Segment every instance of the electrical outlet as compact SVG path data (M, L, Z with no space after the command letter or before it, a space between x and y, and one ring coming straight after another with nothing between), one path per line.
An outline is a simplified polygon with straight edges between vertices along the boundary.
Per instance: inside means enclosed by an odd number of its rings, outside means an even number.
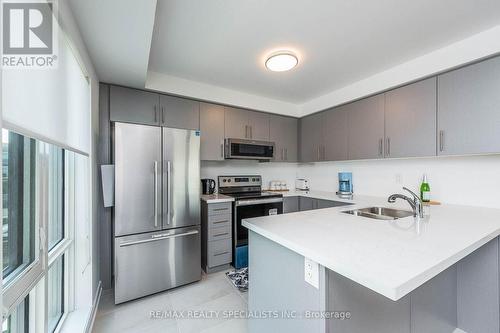
M402 182L402 175L398 173L398 174L395 175L395 180L397 184L401 184Z
M305 281L317 289L319 289L319 264L315 262L310 259L305 257L304 260L304 269Z

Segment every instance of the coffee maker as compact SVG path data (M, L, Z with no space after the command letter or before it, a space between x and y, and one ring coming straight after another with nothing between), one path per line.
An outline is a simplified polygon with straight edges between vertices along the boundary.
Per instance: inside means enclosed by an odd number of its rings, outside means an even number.
M216 184L215 180L211 179L201 179L202 185L202 194L206 195L209 194L213 194L215 191Z
M342 196L351 196L354 194L353 193L352 172L339 172L338 175L339 189L336 193L337 195Z

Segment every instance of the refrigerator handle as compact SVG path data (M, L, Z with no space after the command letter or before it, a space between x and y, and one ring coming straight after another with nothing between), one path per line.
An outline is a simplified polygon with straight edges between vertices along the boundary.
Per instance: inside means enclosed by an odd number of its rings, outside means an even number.
M122 247L139 244L152 242L162 240L176 238L181 237L198 234L198 230L190 230L192 231L184 232L186 233L167 235L169 234L153 236L151 238L140 240L121 243L119 246Z
M156 161L154 161L154 224L155 228L158 227L158 180L158 162Z
M167 161L167 225L170 225L171 219L171 162L169 161Z

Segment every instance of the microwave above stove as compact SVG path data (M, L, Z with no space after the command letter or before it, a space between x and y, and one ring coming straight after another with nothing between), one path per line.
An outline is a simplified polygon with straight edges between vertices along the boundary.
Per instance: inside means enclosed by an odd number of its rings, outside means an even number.
M274 142L237 139L229 138L225 140L225 159L251 159L255 160L268 161L274 159Z

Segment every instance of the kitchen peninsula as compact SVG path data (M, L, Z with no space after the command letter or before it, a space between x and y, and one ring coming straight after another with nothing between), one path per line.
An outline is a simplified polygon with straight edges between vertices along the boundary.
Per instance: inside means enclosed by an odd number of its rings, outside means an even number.
M496 209L447 205L431 207L430 217L418 221L412 216L390 221L379 220L343 213L348 210L375 206L411 210L406 202L388 203L386 198L355 196L351 199L341 199L334 194L310 192L306 194L289 194L333 200L346 205L341 206L244 220L243 225L249 229L249 267L250 273L249 310L258 312L276 310L296 311L298 318L307 311L318 314L316 318L274 319L253 319L249 321L249 332L333 332L337 333L372 332L390 333L467 332L499 332L499 255L500 211ZM350 319L325 319L324 311L345 311L350 313ZM305 271L308 264L312 274L312 284L305 281Z

